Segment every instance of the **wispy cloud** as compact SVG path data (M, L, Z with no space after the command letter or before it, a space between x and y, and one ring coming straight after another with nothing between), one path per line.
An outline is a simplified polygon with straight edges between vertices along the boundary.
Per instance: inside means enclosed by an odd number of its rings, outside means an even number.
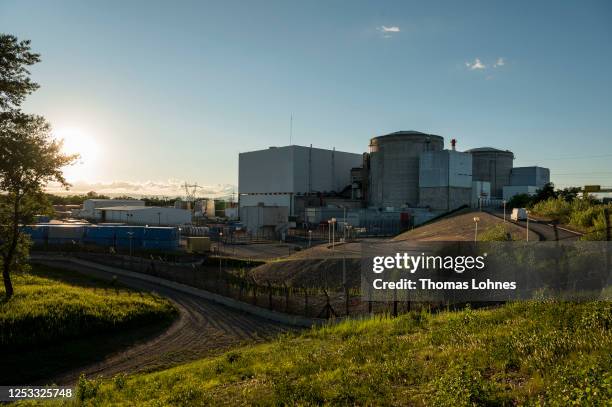
M383 32L387 33L389 32L396 33L401 31L399 26L392 26L388 27L383 25L379 29Z
M473 70L483 70L487 68L487 66L481 62L482 61L478 58L477 58L472 62L465 62L465 65L468 69Z
M476 58L471 62L465 62L465 66L470 70L486 70L490 68L500 68L506 64L506 59L503 57L498 57L497 60L489 65L482 62L480 58Z
M398 26L387 26L383 25L381 26L376 28L376 30L380 32L382 38L392 38L392 36L400 32L401 32L400 27Z
M172 179L165 181L119 181L97 182L87 182L81 181L73 182L69 191L63 190L60 185L54 184L50 184L46 187L47 192L61 194L80 194L92 191L109 196L128 195L136 197L149 196L161 196L176 197L185 195L184 180ZM233 191L237 191L234 185L227 184L205 185L200 185L202 187L197 189L197 195L203 197L225 197L231 195Z

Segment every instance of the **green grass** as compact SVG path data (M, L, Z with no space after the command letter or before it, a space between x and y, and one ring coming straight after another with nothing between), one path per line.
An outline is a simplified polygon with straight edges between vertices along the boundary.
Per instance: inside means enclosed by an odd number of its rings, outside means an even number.
M503 224L498 224L485 230L478 238L481 241L491 242L492 241L512 241L513 237L507 227Z
M241 348L222 355L155 373L116 377L106 381L81 379L77 387L79 397L71 403L90 405L164 405L181 406L204 405L422 405L442 406L495 405L609 405L612 400L612 306L609 302L573 303L543 302L519 302L492 309L438 313L412 313L397 318L381 317L352 321L309 331L301 335L286 336L270 343Z
M13 384L48 378L62 371L101 359L106 355L152 335L168 326L176 315L176 310L170 302L156 295L134 291L113 283L91 278L72 271L55 269L35 264L29 273L12 275L16 294L9 300L4 300L3 286L0 290L0 347L5 354L0 365L0 384Z
M547 200L539 202L533 205L532 211L537 215L556 220L586 234L582 240L605 240L605 221L604 208L608 208L612 213L612 205L599 205L590 200L576 199L572 202L568 202L560 198L551 198ZM610 223L612 219L608 219Z
M8 301L3 300L0 304L0 345L4 348L38 345L79 336L118 330L131 326L139 326L174 317L175 310L170 302L155 295L142 293L83 277L75 276L73 272L52 269L36 265L31 273L14 275L15 295ZM66 276L67 281L61 281L62 274ZM0 292L0 297L4 296L3 288Z

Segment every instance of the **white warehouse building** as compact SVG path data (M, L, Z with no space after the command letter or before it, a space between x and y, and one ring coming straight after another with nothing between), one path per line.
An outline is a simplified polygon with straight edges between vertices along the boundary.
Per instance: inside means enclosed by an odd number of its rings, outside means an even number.
M126 205L122 206L115 206L96 208L94 216L95 220L100 222L123 223L131 225L170 226L175 226L191 224L192 219L190 210L168 207L159 207L131 206Z
M126 206L143 207L145 206L145 202L141 200L115 199L86 199L83 204L83 208L73 215L88 219L95 219L96 209L101 208L113 207L118 206Z
M303 146L291 145L282 147L273 147L263 150L247 152L239 154L239 185L240 207L255 206L259 205L287 207L289 215L295 215L295 196L310 194L321 192L339 192L351 184L350 174L351 168L362 165L362 155L358 154Z

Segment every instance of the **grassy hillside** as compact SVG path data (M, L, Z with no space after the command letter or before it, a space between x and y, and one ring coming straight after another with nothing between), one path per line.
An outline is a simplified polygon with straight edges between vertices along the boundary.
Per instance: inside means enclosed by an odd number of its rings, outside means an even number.
M162 332L172 321L177 312L170 302L154 295L132 291L112 283L94 279L75 272L34 265L30 273L14 276L15 296L7 302L3 299L4 293L0 288L0 347L2 355L0 366L0 385L30 383L48 379L77 367L102 360L106 356Z
M81 380L78 387L80 397L94 405L171 405L175 406L208 405L312 405L316 404L351 405L504 405L545 403L555 405L605 405L612 402L612 304L605 302L579 304L520 302L493 309L455 312L408 314L394 319L384 317L344 323L310 331L299 336L287 336L271 343L243 348L225 354L161 372L131 377L119 376L104 382Z
M169 301L150 294L144 294L84 277L73 272L40 266L35 266L31 273L14 275L15 295L8 301L0 301L0 345L4 348L38 345L64 339L101 332L107 332L169 319L174 316L175 310ZM4 296L3 288L0 288L0 299Z
M532 212L536 215L548 219L555 220L572 228L585 233L583 240L605 240L606 235L605 230L606 221L605 220L604 209L608 209L612 214L612 205L601 205L591 200L586 199L575 199L569 202L559 197L550 199L536 203L532 208ZM612 219L610 217L607 222L612 223Z
M470 241L474 239L474 230L475 232L474 218L476 215L480 219L478 227L479 235L499 225L503 225L504 220L485 212L472 211L468 213L464 213L449 217L433 223L424 225L396 236L393 240L398 241L408 240L419 241ZM505 223L506 232L511 234L513 240L525 240L526 236L525 229L510 222ZM530 232L529 240L534 241L539 240L537 234ZM508 212L508 221L510 216Z

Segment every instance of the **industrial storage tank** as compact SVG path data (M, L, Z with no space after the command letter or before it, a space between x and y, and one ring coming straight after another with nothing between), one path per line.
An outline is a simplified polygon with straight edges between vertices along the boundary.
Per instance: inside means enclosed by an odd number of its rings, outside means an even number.
M501 150L490 147L484 147L480 148L475 148L467 151L472 155L472 177L473 181L486 181L491 183L491 193L492 197L501 199L503 195L503 187L511 184L511 173L513 165L514 155L510 150Z
M443 149L444 145L443 137L416 131L400 131L393 133L373 138L370 141L369 206L401 208L407 206L416 207L419 202L419 162L421 153L427 151L438 151Z

